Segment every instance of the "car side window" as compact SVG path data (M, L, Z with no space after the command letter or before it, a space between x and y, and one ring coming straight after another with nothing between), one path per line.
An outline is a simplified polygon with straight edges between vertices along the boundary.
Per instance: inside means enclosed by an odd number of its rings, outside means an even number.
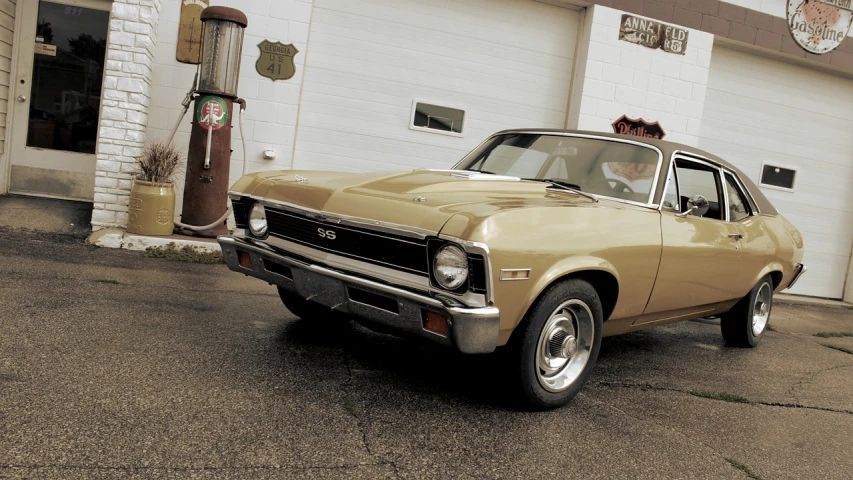
M729 206L729 217L730 221L735 222L748 218L751 214L751 210L745 196L731 174L726 173L725 175Z
M720 198L721 194L719 173L718 169L704 164L682 159L676 159L676 172L679 195L677 208L679 212L686 212L689 208L688 201L696 195L701 195L709 202L709 208L702 218L710 218L720 220L724 219Z

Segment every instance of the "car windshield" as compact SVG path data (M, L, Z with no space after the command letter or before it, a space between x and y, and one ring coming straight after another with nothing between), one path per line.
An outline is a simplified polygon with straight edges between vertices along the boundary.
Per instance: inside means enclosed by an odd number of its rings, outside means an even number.
M528 180L549 181L588 193L641 203L648 203L654 186L659 156L657 151L647 147L603 139L526 133L500 135L487 142L467 156L456 168L493 174L513 176Z

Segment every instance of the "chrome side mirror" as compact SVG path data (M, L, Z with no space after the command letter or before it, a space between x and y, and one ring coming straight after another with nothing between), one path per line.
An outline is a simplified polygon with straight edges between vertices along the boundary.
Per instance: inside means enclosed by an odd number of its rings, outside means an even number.
M676 214L677 217L683 218L691 214L695 216L701 217L705 215L709 209L709 203L705 197L701 195L694 195L688 202L689 209L682 213Z

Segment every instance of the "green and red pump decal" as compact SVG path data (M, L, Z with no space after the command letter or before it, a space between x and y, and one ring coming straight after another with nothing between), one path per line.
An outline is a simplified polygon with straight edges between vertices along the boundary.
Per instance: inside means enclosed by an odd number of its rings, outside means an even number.
M205 130L218 130L227 125L228 117L228 111L226 103L222 98L215 96L206 96L199 104L197 115L197 120L200 127Z

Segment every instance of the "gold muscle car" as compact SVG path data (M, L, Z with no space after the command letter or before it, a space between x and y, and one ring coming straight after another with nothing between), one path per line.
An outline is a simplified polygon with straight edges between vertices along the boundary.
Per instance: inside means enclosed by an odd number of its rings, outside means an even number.
M604 337L699 317L719 316L725 345L754 348L767 327L774 293L792 286L803 272L803 240L797 229L777 212L760 190L737 168L707 152L665 141L591 132L556 130L512 130L494 134L451 169L357 174L325 171L271 171L244 176L229 191L237 230L219 239L229 269L275 284L285 306L297 316L319 322L348 317L368 326L428 338L470 354L503 351L512 364L511 387L523 405L535 409L555 408L571 400L587 380Z

